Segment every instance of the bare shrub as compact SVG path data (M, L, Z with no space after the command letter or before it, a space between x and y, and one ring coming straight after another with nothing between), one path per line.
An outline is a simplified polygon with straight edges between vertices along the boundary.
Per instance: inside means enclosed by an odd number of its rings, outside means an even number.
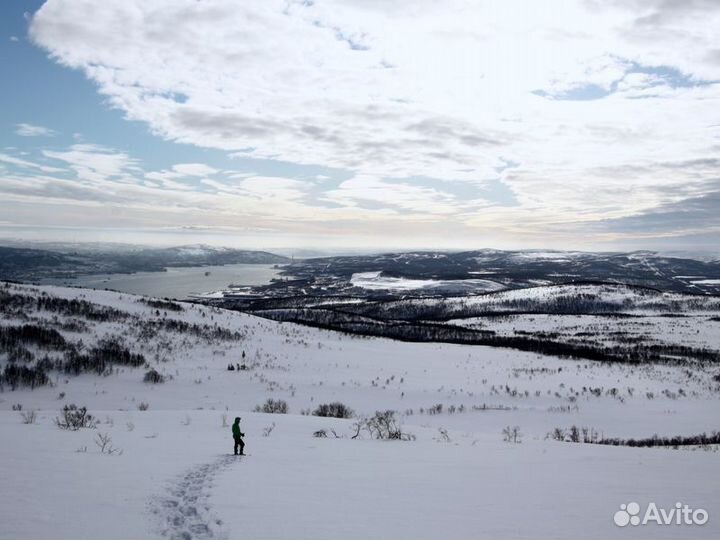
M427 409L427 414L432 415L441 414L443 410L443 404L439 403Z
M99 422L88 412L86 407L78 407L74 404L70 404L64 406L61 412L62 417L56 417L55 422L58 427L62 429L67 429L72 431L76 431L82 428L95 428Z
M95 441L94 441L100 450L102 454L111 455L122 455L122 450L113 446L112 444L112 440L109 434L105 433L97 433Z
M334 438L338 439L341 438L345 438L342 436L337 434L337 432L333 429L321 429L314 432L313 431L313 436L317 438L327 438L329 437L328 432L332 434Z
M442 428L444 427L439 427L438 430L440 437L438 440L445 442L451 442L451 439L447 430L448 429Z
M396 412L392 410L376 411L374 416L363 421L361 426L370 434L371 438L383 440L415 440L414 435L403 432L399 423L395 416Z
M20 413L23 425L24 424L33 424L35 423L37 418L37 414L35 410L31 410L27 411L21 411Z
M502 430L503 440L504 442L513 443L522 443L522 434L520 430L519 426L507 426Z
M152 368L144 374L143 380L145 383L156 384L160 384L165 382L165 376L159 373L156 369Z
M341 418L345 419L354 417L354 411L343 403L339 402L334 402L332 403L319 405L312 413L313 416L326 417Z
M138 410L143 411L145 411L149 409L149 403L144 401L142 401L137 405Z
M600 440L601 436L599 432L592 428L583 427L581 430L582 432L582 442L587 443L596 443Z
M276 400L270 398L261 406L259 405L255 407L255 412L259 412L275 414L287 414L289 409L286 401L280 399Z

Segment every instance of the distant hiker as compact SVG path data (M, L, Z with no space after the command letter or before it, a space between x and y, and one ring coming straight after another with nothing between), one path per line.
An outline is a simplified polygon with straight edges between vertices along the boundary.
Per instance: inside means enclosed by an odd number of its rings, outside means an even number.
M242 439L244 435L240 430L240 426L239 424L241 419L240 417L236 417L232 426L232 431L234 442L234 455L238 455L238 446L239 448L239 455L244 455L244 443Z

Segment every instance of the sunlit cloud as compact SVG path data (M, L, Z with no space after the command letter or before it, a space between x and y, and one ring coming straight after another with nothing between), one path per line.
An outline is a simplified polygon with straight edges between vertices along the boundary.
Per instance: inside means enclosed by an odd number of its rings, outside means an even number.
M641 235L641 226L674 208L707 208L717 201L719 169L713 160L720 147L720 54L715 31L720 25L719 3L636 0L629 2L570 1L555 5L522 1L375 2L180 0L97 2L89 0L49 0L31 19L29 38L59 64L82 71L112 107L119 109L127 120L143 122L157 138L222 151L240 161L261 160L282 163L283 174L231 171L214 163L191 162L180 153L174 165L155 171L127 152L83 143L63 149L42 149L42 156L72 172L72 180L87 189L110 182L118 203L153 211L142 222L177 226L176 214L166 224L159 216L183 207L192 223L316 232L319 223L359 235L385 227L399 244L409 235L426 235L433 225L470 245L480 239L506 243L508 236L541 244L558 231L565 231L558 242L589 242L609 231ZM339 173L304 176L291 167L323 167ZM4 163L31 171L34 166L6 161L26 158L8 154ZM47 128L20 124L26 133Z

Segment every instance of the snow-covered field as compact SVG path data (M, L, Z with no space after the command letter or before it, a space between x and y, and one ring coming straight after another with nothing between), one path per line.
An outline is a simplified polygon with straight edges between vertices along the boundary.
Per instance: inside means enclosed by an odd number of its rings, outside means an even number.
M383 276L381 272L360 272L352 275L350 281L353 286L369 290L379 290L402 291L414 290L455 292L457 294L464 292L468 293L491 292L504 289L503 285L495 281L480 279L443 280L429 279L412 279Z
M505 349L439 344L417 344L353 337L196 305L184 305L182 311L157 309L130 295L99 291L13 285L5 290L35 298L42 293L109 306L128 314L122 321L87 321L83 330L66 325L70 318L43 310L3 315L2 326L36 324L58 329L70 342L82 339L86 349L104 337L115 336L169 379L162 384L143 383L145 368L117 367L110 376L52 374L52 385L12 391L6 386L0 396L0 539L181 538L422 538L717 538L720 533L720 454L716 448L648 449L559 442L546 437L554 428L591 427L609 437L691 435L718 429L719 393L713 369L645 365L637 366L562 359ZM612 519L619 506L633 501L671 509L676 502L707 510L711 519L704 525L616 527ZM408 441L379 441L362 432L354 439L358 419L386 409L397 410L403 431L416 437ZM86 405L100 422L95 429L61 430L53 422L64 404ZM208 340L201 334L173 331L166 324L147 334L148 327L171 320L237 331L240 338ZM331 401L342 401L356 412L354 419L331 419L302 414ZM234 458L229 424L240 415L249 457ZM251 412L268 398L286 400L290 414ZM119 452L107 456L94 444L100 434L109 435ZM507 426L519 426L521 443L505 442L501 431ZM17 405L25 412L38 410L34 424L23 424ZM246 363L248 370L228 371L227 364ZM328 438L313 436L324 429Z
M566 339L581 342L613 345L621 343L629 337L647 344L651 343L711 348L715 350L720 350L720 319L702 313L673 318L657 315L650 315L634 318L621 318L598 315L515 314L492 318L478 317L450 320L450 324L477 329L492 330L499 335L510 336L540 332L556 334Z

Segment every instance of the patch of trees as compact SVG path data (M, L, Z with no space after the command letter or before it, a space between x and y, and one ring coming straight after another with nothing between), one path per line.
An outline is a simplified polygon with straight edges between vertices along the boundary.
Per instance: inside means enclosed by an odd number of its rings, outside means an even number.
M11 314L16 315L28 310L32 306L34 305L34 299L32 296L14 293L11 292L11 287L9 283L5 283L3 287L0 290L0 313L5 314Z
M220 340L229 341L239 341L244 339L244 335L238 331L233 331L220 326L201 325L187 322L175 319L162 319L164 320L142 321L142 326L141 335L152 337L160 330L192 335L210 341L216 341Z
M120 365L132 367L139 367L147 364L144 355L132 352L123 345L117 337L103 339L86 353L81 353L75 350L66 352L64 359L56 363L56 368L67 374L78 375L85 372L93 372L100 375L109 373L114 365Z
M31 362L35 360L35 355L29 350L25 347L21 345L15 345L17 346L8 347L5 351L7 355L8 362L13 363L27 363Z
M155 369L151 368L150 370L145 373L143 380L145 383L156 384L160 384L165 382L165 377Z
M313 416L340 418L351 418L355 415L352 409L340 402L334 402L332 403L319 405L312 413Z
M491 331L473 329L447 324L427 322L384 321L328 309L264 310L255 314L275 320L294 322L320 328L342 331L346 333L377 337L382 337L411 342L438 342L511 348L536 353L560 357L577 358L606 362L679 364L691 359L703 365L720 363L720 353L711 349L669 344L653 344L631 343L602 345L586 342L559 342L551 335L500 336Z
M67 299L51 296L44 293L35 298L35 310L43 310L68 316L78 317L98 322L108 322L124 320L130 316L128 313L111 307L97 305L85 300L71 299Z
M181 304L175 302L167 300L148 298L143 298L137 301L144 304L150 307L156 309L160 309L168 311L179 312L185 311Z
M254 412L260 412L274 414L287 414L289 410L288 404L283 400L276 400L269 397L263 405L259 405L255 407Z
M24 386L32 388L48 384L50 380L43 365L28 366L24 365L21 366L13 363L6 364L0 376L0 390L7 384L13 390L20 386Z
M129 314L111 307L97 305L85 300L77 299L67 299L53 296L45 292L40 292L36 295L25 294L15 291L13 286L6 282L0 290L0 312L16 314L23 311L43 310L61 315L79 316L94 320L103 321L128 317Z
M122 320L130 316L128 313L111 307L97 305L85 300L60 298L44 292L40 293L36 296L12 292L10 287L7 283L4 288L0 290L0 313L11 314L20 314L32 311L45 311L61 315L83 318L98 322L106 322Z
M46 328L31 324L26 324L19 326L10 326L0 327L0 353L16 347L32 344L41 348L56 350L61 350L67 348L67 343L63 336L56 329Z
M720 444L720 432L714 431L710 434L703 433L689 436L680 436L662 437L656 434L646 438L608 438L601 436L599 432L592 428L572 426L568 429L556 428L547 437L558 441L580 443L635 447L672 447L676 448L680 446L704 446L714 444Z

